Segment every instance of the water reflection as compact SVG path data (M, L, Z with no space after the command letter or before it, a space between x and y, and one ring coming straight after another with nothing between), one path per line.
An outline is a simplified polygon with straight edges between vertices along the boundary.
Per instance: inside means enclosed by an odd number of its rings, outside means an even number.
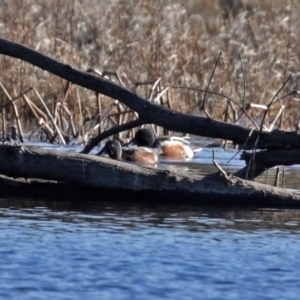
M269 229L291 230L300 230L300 210L282 209L267 209L248 207L234 207L230 206L221 208L206 206L198 207L200 206L138 205L131 204L91 203L86 204L80 203L58 202L22 200L13 199L7 200L4 199L0 201L0 219L11 219L11 223L15 220L33 220L45 222L58 222L80 224L89 226L104 227L119 231L134 230L143 230L146 228L155 228L178 229L190 231L202 231L219 229L222 230L238 230L243 231Z

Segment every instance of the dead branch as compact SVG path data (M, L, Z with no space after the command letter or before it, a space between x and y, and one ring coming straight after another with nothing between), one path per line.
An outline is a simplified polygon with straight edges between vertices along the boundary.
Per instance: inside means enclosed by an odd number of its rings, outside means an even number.
M235 144L242 146L242 144L244 149L252 149L259 133L256 129L245 144L251 129L236 125L192 115L188 115L183 113L168 109L147 100L112 82L86 72L82 72L68 65L59 62L45 55L24 46L4 39L0 39L0 53L13 57L21 59L50 72L68 81L120 101L138 113L139 117L145 123L152 123L170 130L178 132L194 134L200 136L230 140ZM291 138L290 133L274 131L270 133L262 133L261 137L256 148L284 147L287 143L292 147L300 147L300 136L296 134Z

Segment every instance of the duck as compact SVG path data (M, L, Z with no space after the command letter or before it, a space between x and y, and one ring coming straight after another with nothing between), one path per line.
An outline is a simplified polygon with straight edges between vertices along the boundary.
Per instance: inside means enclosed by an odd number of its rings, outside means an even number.
M160 148L161 152L160 155L169 158L175 159L194 158L194 152L189 145L185 144L182 139L174 137L174 138L169 139L164 138L160 139L156 138L154 134L150 129L146 128L142 128L137 131L133 140L132 139L132 143L135 143L139 147ZM199 151L201 150L196 150Z
M107 154L110 158L121 161L130 161L145 164L155 164L158 162L158 158L156 153L151 149L145 147L129 148L122 148L120 141L116 140L108 140L103 148L97 155L100 155Z

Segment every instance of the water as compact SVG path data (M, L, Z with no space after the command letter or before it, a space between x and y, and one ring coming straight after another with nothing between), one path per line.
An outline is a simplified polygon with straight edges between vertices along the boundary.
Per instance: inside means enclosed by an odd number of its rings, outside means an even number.
M241 207L162 206L107 203L87 203L85 199L77 203L64 199L51 202L41 200L17 199L0 199L0 299L162 299L298 299L300 291L299 279L300 273L297 263L300 259L300 210L251 208ZM194 159L177 161L163 160L159 167L178 168L204 175L217 171L211 164L213 156L227 172L233 172L245 166L238 155L231 159L237 153L233 149L227 152L220 148L204 148ZM284 179L280 184L288 188L299 188L299 166L286 168ZM82 148L78 146L63 146L40 143L43 148L60 151L74 151L79 152ZM256 180L271 184L274 180L276 170L272 169L268 175L261 176ZM92 152L99 152L99 147Z
M0 203L0 284L0 299L251 299L298 299L300 291L299 279L300 271L298 264L300 257L300 210L287 210L226 207L222 209L193 206L147 206L111 204L74 204L65 201L55 202L3 199Z

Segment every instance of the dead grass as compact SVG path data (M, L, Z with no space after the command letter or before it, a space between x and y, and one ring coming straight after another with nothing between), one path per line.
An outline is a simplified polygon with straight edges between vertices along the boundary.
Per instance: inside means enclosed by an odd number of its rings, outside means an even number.
M299 88L299 51L300 21L298 15L300 5L297 1L269 0L243 1L245 5L235 15L231 14L230 5L225 17L218 0L147 0L143 1L133 0L85 0L55 1L33 0L6 1L2 0L0 6L0 33L1 37L26 45L63 62L84 70L92 67L104 71L117 72L127 88L134 89L135 83L161 78L162 85L171 85L197 88L205 91L218 56L221 51L222 56L210 85L210 90L223 94L242 104L244 97L244 81L240 53L242 58L246 77L245 103L268 104L289 74L294 75L281 94ZM55 103L61 100L65 82L59 78L18 60L0 56L1 75L0 79L13 98L30 86L35 86L50 109L54 110ZM199 114L199 106L203 102L204 93L200 91L181 89L171 89L170 94L174 108L188 113ZM273 106L271 115L275 116L281 104L286 106L282 125L284 129L294 130L299 121L298 103L290 96ZM224 118L223 113L228 103L221 96L207 95L207 109L212 117L220 120ZM95 97L91 92L78 88L84 116L93 115L97 112ZM68 97L67 103L77 116L78 94L75 88ZM149 96L149 86L139 88L138 92L144 96ZM0 102L5 103L6 99L1 91Z

